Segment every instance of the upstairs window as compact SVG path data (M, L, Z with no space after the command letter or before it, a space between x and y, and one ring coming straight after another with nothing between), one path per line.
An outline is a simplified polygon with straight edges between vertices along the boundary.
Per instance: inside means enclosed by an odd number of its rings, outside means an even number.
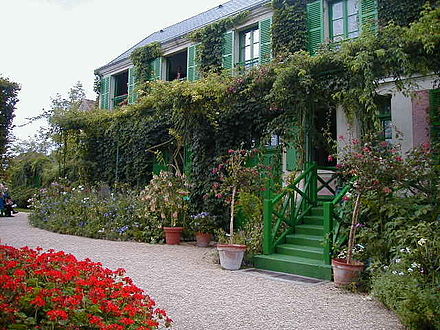
M330 26L330 36L332 41L336 42L341 41L345 39L350 39L355 38L359 36L359 0L342 0L338 1L330 2L330 10L329 12L330 16L329 20Z
M249 68L254 66L259 63L260 49L260 31L258 27L256 27L243 31L239 32L239 65L245 68Z

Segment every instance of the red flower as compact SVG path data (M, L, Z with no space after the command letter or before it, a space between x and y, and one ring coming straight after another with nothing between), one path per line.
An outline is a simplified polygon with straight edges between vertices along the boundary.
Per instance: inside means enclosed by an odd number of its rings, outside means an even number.
M48 311L47 314L48 315L50 320L54 321L59 319L66 320L68 317L68 313L63 310L50 310L52 311Z
M132 319L128 318L121 318L119 322L126 325L130 325L136 322Z
M46 301L45 300L40 297L42 296L37 296L35 299L30 302L30 304L33 304L37 306L42 307L46 305Z

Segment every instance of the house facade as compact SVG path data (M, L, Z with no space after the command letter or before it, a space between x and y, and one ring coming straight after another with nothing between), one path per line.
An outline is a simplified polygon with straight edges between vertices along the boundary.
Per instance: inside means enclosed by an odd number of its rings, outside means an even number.
M197 44L189 39L189 34L218 21L247 11L245 19L224 33L223 42L222 67L237 75L241 70L270 62L272 58L272 31L274 12L271 0L232 0L212 9L152 34L107 64L94 71L101 79L101 91L98 105L102 109L113 109L119 106L136 103L136 79L134 67L129 55L138 48L157 42L161 45L162 55L151 61L151 79L169 81L177 79L193 81L199 79L197 58ZM330 151L312 139L306 140L306 161L318 164L299 175L297 180L299 195L286 197L286 205L293 205L290 215L285 214L287 207L275 212L275 204L268 200L265 206L265 231L264 256L258 256L255 260L256 267L327 279L331 279L329 242L323 244L332 230L332 208L338 194L334 180L333 172L329 167L337 164L329 157ZM391 78L381 81L377 91L381 96L378 102L380 120L385 141L395 142L397 135L402 137L399 141L404 152L439 138L440 122L438 116L430 114L431 109L440 105L440 90L435 88L435 76L421 76L413 79L414 86L411 93L400 92ZM377 29L380 18L380 9L388 0L297 0L303 3L307 25L307 51L314 55L323 43L331 43L337 47L342 40L358 38L365 29ZM339 106L331 112L330 120L325 119L327 109L317 109L311 127L320 135L325 128L338 143L338 148L343 148L349 137L358 137L361 129L357 119L349 120L343 108ZM296 153L294 149L285 148L282 153L282 172L287 173L298 170L296 163ZM277 239L276 235L282 221L289 224L295 223ZM279 137L273 136L270 146L279 144ZM308 192L306 187L311 181L314 188ZM267 228L276 222L275 228ZM274 222L274 214L278 220Z

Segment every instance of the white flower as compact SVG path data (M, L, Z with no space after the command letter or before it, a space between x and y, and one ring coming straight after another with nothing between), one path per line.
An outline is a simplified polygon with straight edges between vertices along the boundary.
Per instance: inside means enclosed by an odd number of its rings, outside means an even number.
M400 258L396 258L398 259L395 259L395 263L400 263L401 259Z
M422 246L428 241L424 238L421 238L418 242L417 241L418 245Z
M398 275L401 276L405 274L403 272L399 272Z
M391 271L393 272L391 273L396 275L397 273L397 271Z
M411 264L411 267L414 268L420 268L420 264L414 262L414 263Z
M408 272L413 272L413 269L412 268L408 268Z

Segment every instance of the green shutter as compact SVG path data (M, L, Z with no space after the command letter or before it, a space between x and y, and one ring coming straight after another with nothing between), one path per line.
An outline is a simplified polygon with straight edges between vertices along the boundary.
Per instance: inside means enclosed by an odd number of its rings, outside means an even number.
M286 150L286 169L289 171L293 171L297 170L297 154L296 150L293 146L289 145L287 145Z
M272 57L272 39L271 32L272 22L272 18L268 18L259 22L260 40L260 53L259 55L260 59L260 63L263 64L270 62Z
M130 67L128 73L128 104L132 104L136 102L137 96L135 91L136 79L135 73L135 69L134 67Z
M223 47L223 55L222 64L223 68L228 69L232 69L234 64L233 59L234 32L232 31L231 31L224 34Z
M361 0L361 8L360 12L361 30L363 30L366 28L373 28L373 30L377 30L378 24L378 19L377 0Z
M323 10L323 0L319 0L307 4L307 15L308 37L308 49L311 55L315 54L324 40L324 33Z
M161 77L162 63L162 57L156 57L151 63L152 71L151 80L160 80L162 76Z
M110 108L110 104L109 100L110 96L110 76L108 76L106 77L101 79L101 86L100 105L101 109L108 109Z
M188 48L188 53L187 74L187 79L190 81L194 81L199 79L199 72L197 60L197 56L198 44L197 45L193 45L189 47Z

